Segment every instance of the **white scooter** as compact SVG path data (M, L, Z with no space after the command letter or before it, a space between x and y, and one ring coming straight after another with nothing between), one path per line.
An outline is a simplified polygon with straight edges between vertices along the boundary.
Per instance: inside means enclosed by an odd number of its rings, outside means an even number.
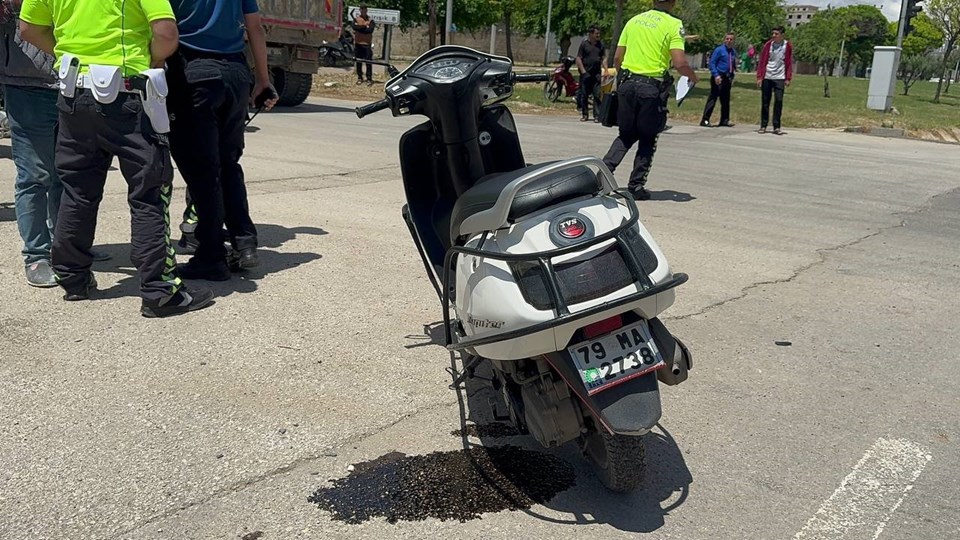
M463 352L465 368L454 383L459 385L481 361L489 361L495 374L494 387L501 392L512 422L547 448L576 440L608 489L629 492L642 482L644 469L643 435L656 425L661 415L658 381L672 386L685 380L693 362L689 351L656 317L674 303L674 288L688 280L685 274L672 272L661 250L639 220L637 205L598 158L584 157L535 165L526 165L511 112L501 103L512 95L514 83L548 81L548 74L514 74L511 60L458 46L442 46L427 52L385 84L385 99L356 109L358 117L389 108L395 116L421 114L429 120L405 133L400 140L401 167L407 202L402 211L442 305L447 348Z

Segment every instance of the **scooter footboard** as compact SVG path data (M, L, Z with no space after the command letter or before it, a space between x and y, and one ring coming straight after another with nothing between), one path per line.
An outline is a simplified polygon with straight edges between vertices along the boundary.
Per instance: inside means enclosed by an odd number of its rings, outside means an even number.
M573 360L567 351L556 352L545 356L546 360L560 375L590 413L592 417L598 420L608 432L629 435L640 435L646 433L658 423L662 413L657 374L653 372L632 379L590 396L581 380Z

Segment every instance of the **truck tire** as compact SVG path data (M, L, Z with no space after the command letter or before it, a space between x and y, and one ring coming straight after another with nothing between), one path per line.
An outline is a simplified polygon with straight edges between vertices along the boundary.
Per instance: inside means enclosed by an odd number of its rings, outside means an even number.
M274 86L279 96L277 106L293 107L302 104L308 96L312 88L312 75L287 71L281 68L274 68L272 71Z
M636 490L644 482L646 465L644 440L641 436L611 435L601 428L600 432L593 430L581 436L581 445L586 458L594 465L594 471L606 488L614 492L627 493Z

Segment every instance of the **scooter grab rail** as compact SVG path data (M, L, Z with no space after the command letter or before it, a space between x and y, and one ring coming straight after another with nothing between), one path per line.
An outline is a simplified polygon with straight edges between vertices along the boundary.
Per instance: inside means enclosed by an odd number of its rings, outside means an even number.
M626 204L630 217L608 232L562 247L534 253L506 253L462 246L451 246L447 251L443 266L441 301L443 308L445 334L444 345L449 350L454 351L506 341L555 327L625 305L679 286L688 280L688 275L675 272L670 279L659 284L652 283L648 269L644 267L625 234L639 221L639 212L634 204ZM451 273L455 261L461 254L513 263L520 262L536 262L540 267L547 293L550 297L554 319L503 333L453 340L450 312ZM614 239L618 246L635 283L638 287L638 292L603 304L575 312L571 312L559 287L551 259L563 255L586 250ZM631 203L633 198L621 190L615 190L614 194Z
M506 225L511 207L517 194L525 185L556 172L581 166L593 166L598 168L604 189L603 194L607 195L618 189L614 176L600 159L588 156L584 156L554 163L530 172L509 183L502 191L493 207L469 216L460 224L460 235L468 235L497 230Z

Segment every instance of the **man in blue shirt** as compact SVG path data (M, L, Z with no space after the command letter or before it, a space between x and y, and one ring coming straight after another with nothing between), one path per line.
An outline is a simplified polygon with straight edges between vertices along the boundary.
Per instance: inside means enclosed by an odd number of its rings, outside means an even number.
M231 278L222 230L225 224L233 248L239 255L239 266L246 269L257 265L257 231L250 217L243 172L239 162L244 146L244 129L249 103L262 93L271 96L264 104L268 111L277 102L276 94L269 80L265 33L262 27L256 0L171 0L180 36L180 49L169 61L170 105L173 116L171 136L172 155L187 184L191 201L198 219L195 232L197 247L191 261L179 267L181 278L223 281ZM254 74L253 81L245 53L245 33L253 58Z
M711 117L718 97L721 105L720 121L718 125L722 127L733 127L729 120L730 106L730 94L735 72L735 66L736 52L733 47L735 37L734 33L728 33L724 38L724 42L713 51L709 63L711 74L711 93L705 107L700 125L706 127L711 127Z

